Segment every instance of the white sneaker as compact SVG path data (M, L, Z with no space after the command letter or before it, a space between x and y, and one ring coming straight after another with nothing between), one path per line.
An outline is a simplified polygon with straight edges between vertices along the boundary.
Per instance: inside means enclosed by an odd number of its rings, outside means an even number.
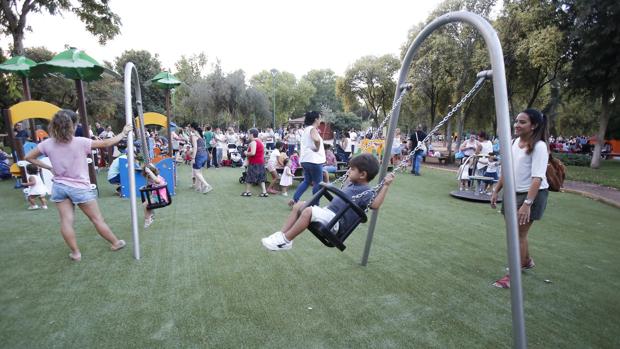
M40 208L38 205L36 205L28 207L28 210L36 210Z
M284 196L288 196L288 193L287 192L283 192L282 195Z
M262 243L265 248L272 251L278 251L287 250L292 249L293 241L287 242L285 241L284 234L279 231L261 240Z
M40 207L43 208L41 209L47 210L48 208L49 207L45 205Z
M207 185L201 192L204 194L211 192L213 189L214 188L210 185Z

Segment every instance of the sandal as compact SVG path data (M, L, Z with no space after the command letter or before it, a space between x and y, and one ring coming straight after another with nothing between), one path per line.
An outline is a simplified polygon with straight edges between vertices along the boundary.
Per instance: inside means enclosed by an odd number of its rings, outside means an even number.
M249 197L253 195L252 194L251 192L245 192L241 193L241 196L245 197Z
M117 251L125 247L126 246L126 242L123 240L118 240L117 244L115 245L113 245L109 248L113 251Z
M73 261L81 261L81 253L78 252L77 255L75 255L72 253L69 254L69 258Z
M510 275L505 275L505 276L498 280L493 283L492 286L505 289L509 289L510 287Z
M535 264L533 259L531 258L529 258L526 262L524 266L522 266L522 269L527 270L535 268L536 265Z
M263 197L269 197L269 194L265 192L266 193L262 193L258 196Z

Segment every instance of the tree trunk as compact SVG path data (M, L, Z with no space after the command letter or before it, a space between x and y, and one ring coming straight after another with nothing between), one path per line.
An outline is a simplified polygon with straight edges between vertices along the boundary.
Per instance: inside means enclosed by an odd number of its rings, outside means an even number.
M446 130L446 139L445 137L446 142L447 154L447 158L446 163L452 163L453 158L452 157L452 120L448 120Z
M553 82L550 86L550 99L548 103L543 107L542 111L548 119L548 128L551 135L556 134L555 124L555 120L557 116L557 109L561 102L560 90L560 86L557 82Z
M457 152L459 148L460 150L460 145L461 145L464 128L465 111L462 108L459 113L460 114L458 118L457 119L458 123L457 124L457 141L456 146Z
M14 45L12 52L13 55L23 55L25 54L24 50L23 41L24 36L23 32L21 33L13 33L13 47Z
M609 120L609 101L611 94L609 90L606 90L603 94L601 101L602 105L602 109L601 113L599 117L599 129L597 135L597 141L595 145L593 153L590 167L594 169L599 169L601 162L601 149L604 144L605 140L605 135L607 127Z

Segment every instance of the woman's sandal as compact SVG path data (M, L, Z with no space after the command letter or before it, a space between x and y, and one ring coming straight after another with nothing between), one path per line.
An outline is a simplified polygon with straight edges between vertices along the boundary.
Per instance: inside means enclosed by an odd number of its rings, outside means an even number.
M252 194L251 192L245 192L241 193L241 196L245 197L249 197L253 195Z
M509 289L510 287L510 277L509 275L505 275L505 276L498 280L493 283L492 286L500 288Z
M260 197L269 197L269 194L267 193L262 193L261 192Z
M111 245L110 248L113 251L117 251L125 247L126 246L126 242L123 240L118 240L117 244L115 245Z
M81 261L81 253L78 252L77 256L72 253L69 254L69 258L73 261Z

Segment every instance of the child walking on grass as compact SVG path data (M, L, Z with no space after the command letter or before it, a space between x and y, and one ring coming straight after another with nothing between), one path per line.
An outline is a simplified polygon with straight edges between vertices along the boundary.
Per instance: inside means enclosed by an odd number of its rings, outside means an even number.
M56 112L49 125L49 129L51 137L40 143L26 155L24 159L37 166L51 171L54 176L51 198L55 203L60 217L60 231L66 243L71 250L69 258L74 261L80 261L82 256L77 243L74 227L75 205L80 208L93 224L99 235L109 242L111 251L117 251L126 246L125 240L119 240L106 223L98 205L96 191L92 189L89 179L88 165L86 160L92 149L106 148L117 144L134 128L130 125L126 125L122 132L111 138L103 140L92 140L88 138L74 136L77 128L77 113L67 109ZM49 157L51 166L37 159L42 155Z
M281 230L261 240L265 248L272 251L279 251L292 249L293 240L307 228L311 222L317 221L326 224L331 220L342 207L348 204L339 197L335 197L327 207L312 206L307 208L304 201L297 202L293 207L292 211L286 220ZM350 198L362 194L355 202L359 207L364 208L368 206L372 195L372 191L368 184L377 174L379 170L379 162L372 154L363 153L352 158L349 163L349 185L342 191ZM384 183L369 207L373 209L379 208L383 202L389 187L394 179L394 174L390 173L385 178ZM348 214L356 215L352 212L343 216L333 229L337 231L340 224L347 228L355 218Z
M154 165L149 163L143 166L142 173L145 177L147 181L147 186L154 186L165 185L167 184L164 178L159 175L159 171ZM144 228L148 228L152 224L154 220L153 210L148 209L148 202L144 202L144 215L145 219L144 224ZM152 197L153 195L157 196L151 198L157 201L158 200L168 202L167 193L165 189L160 189L155 192L155 194L151 193Z
M49 194L48 190L46 186L43 182L41 177L39 174L39 169L36 165L32 164L28 164L26 168L28 182L21 184L25 186L29 187L28 196L28 201L30 205L27 210L36 210L40 208L44 209L44 210L48 209L46 198L47 194ZM36 198L40 198L41 206L36 204Z
M284 196L288 196L288 187L293 184L292 183L293 179L293 174L291 170L291 163L288 159L284 159L283 162L284 167L282 175L280 179L280 184L282 191L282 195Z

